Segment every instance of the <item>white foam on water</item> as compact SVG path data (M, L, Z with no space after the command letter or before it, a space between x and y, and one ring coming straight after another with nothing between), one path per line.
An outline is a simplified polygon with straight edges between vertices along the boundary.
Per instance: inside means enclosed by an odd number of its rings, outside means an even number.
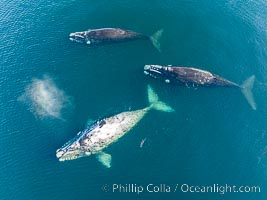
M100 152L96 154L96 157L99 162L104 166L107 168L110 168L111 167L112 157L111 155L103 152Z
M60 90L56 85L52 79L45 75L43 79L33 79L31 84L29 84L26 88L24 94L18 100L26 103L29 104L30 108L31 111L38 116L43 117L52 117L62 119L61 113L62 109L67 107L71 105L71 103L70 98L66 95L64 91Z

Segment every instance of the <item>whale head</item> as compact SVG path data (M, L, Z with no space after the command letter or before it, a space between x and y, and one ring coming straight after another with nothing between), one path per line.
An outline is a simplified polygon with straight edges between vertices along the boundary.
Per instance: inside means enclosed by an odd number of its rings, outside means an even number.
M167 67L158 65L145 65L144 68L144 74L145 74L154 78L163 80L167 83L169 83L173 80L175 79L175 74L172 72L171 67Z
M60 161L73 160L82 157L91 155L91 153L88 149L88 151L85 150L81 147L79 142L75 140L72 140L68 142L62 147L60 148L56 151L56 156L59 160Z

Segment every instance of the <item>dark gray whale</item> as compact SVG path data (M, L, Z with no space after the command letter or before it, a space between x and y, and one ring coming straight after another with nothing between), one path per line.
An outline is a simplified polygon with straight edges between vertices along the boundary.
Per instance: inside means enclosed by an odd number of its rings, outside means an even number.
M69 37L71 41L74 41L80 43L86 44L91 46L98 45L109 44L118 43L136 40L150 40L155 47L160 51L160 45L159 40L162 34L163 30L160 30L150 37L130 30L125 30L118 28L102 28L100 29L95 29L79 32L75 32L70 34Z
M241 85L235 83L230 81L210 72L203 70L195 68L189 67L176 67L170 66L150 65L145 65L144 69L144 73L154 78L163 80L167 83L174 83L182 85L191 86L196 87L194 86L215 87L233 87L241 89L242 92L250 105L252 109L256 110L256 104L253 97L252 90L254 83L255 77L254 75L250 77Z

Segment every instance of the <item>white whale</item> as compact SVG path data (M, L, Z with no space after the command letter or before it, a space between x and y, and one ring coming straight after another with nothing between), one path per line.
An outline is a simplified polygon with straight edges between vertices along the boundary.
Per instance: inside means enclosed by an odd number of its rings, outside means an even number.
M133 111L128 111L120 113L111 117L106 118L98 121L89 127L84 130L79 132L76 137L69 141L64 146L57 150L56 155L59 161L73 160L81 157L88 156L95 154L97 155L97 159L106 167L111 167L111 156L103 152L102 151L130 131L149 111L153 109L166 112L172 112L174 111L171 107L160 101L157 95L149 85L147 89L148 95L148 100L150 104L148 107L141 109Z

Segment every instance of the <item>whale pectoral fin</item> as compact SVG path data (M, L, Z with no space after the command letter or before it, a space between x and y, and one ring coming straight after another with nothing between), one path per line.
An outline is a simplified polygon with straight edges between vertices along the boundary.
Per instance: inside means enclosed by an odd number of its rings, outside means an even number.
M96 157L99 162L104 166L107 168L110 168L111 167L112 157L111 155L104 152L100 152L96 154Z

